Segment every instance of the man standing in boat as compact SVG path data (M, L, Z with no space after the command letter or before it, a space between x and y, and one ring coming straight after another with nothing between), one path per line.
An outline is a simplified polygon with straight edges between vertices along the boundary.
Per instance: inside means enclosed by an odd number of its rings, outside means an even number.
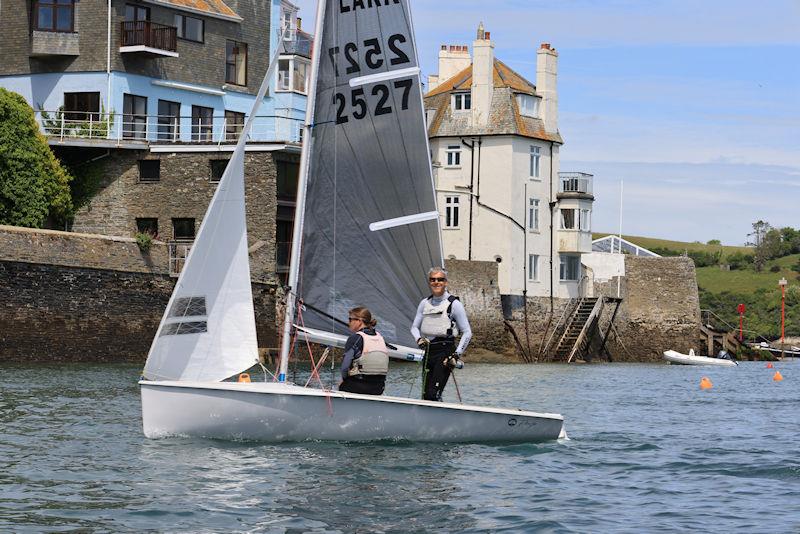
M447 291L447 272L442 266L429 269L428 280L432 294L421 301L410 331L426 354L423 385L423 399L441 401L443 391L453 368L458 367L462 356L471 340L472 333L463 304ZM455 342L460 331L461 337L457 347Z

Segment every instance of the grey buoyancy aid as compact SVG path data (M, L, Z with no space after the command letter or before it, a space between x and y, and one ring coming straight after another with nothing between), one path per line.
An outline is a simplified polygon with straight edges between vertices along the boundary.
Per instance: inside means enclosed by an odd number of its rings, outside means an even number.
M431 295L426 299L422 313L422 321L420 327L421 335L430 339L446 337L451 338L458 336L458 330L455 322L450 315L454 301L458 300L458 297L451 295L436 306L432 302L433 296Z
M361 336L363 343L363 348L360 356L354 359L348 372L349 376L366 375L386 375L388 372L388 363L389 359L387 346L382 336L376 332L375 335L369 335L363 332L356 332Z

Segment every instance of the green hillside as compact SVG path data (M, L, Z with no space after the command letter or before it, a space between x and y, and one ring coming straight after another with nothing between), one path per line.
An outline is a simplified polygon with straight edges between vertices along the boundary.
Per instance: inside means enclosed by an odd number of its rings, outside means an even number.
M710 266L697 268L697 279L699 288L714 293L730 292L753 293L759 289L770 290L778 290L778 279L785 278L789 286L800 285L800 281L796 280L800 273L792 271L791 267L800 261L800 253L768 261L765 268L761 272L757 272L753 269L725 271L718 266ZM779 269L776 273L775 266Z

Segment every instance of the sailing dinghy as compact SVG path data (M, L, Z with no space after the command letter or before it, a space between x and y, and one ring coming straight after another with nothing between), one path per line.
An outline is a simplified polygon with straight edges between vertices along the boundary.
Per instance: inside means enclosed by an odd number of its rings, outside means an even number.
M316 34L303 147L280 365L273 383L225 381L257 364L258 355L248 256L244 187L244 144L277 62L272 61L233 155L215 193L153 341L140 383L144 434L152 438L176 435L275 442L313 440L369 440L390 439L437 442L528 441L552 440L564 435L562 415L383 396L371 396L299 386L286 382L290 348L297 339L342 348L349 334L341 320L354 305L367 306L378 320L378 329L392 346L392 358L420 361L421 355L408 331L419 300L428 293L425 277L428 267L442 264L440 232L423 109L420 78L408 0L393 0L378 7L358 9L335 0L321 0L318 5Z

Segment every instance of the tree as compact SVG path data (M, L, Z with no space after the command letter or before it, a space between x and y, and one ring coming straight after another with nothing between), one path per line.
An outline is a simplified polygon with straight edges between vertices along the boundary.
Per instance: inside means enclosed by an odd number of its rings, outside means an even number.
M760 245L767 232L772 229L771 225L769 223L762 220L760 220L752 224L753 232L747 235L749 237L753 237L753 241L746 243L750 245L757 247Z
M40 132L32 109L20 95L0 87L0 224L41 228L49 218L61 222L71 215L72 205L69 184L71 177L51 151L44 136Z
M717 239L712 239L707 242L708 245L721 245L721 240Z

